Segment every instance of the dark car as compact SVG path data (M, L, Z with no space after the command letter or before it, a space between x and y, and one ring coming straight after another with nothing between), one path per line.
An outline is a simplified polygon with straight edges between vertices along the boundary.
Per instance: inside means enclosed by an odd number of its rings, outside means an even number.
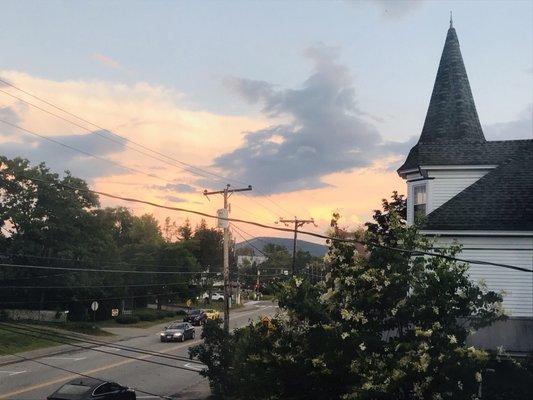
M133 389L125 387L113 382L91 378L82 377L73 380L63 385L51 395L47 397L47 400L136 400L136 395Z
M174 341L184 341L188 339L195 339L195 329L190 323L184 322L179 323L174 323L166 327L164 331L160 333L160 338L161 342Z
M186 316L184 317L183 321L185 322L189 322L194 325L198 326L204 323L207 318L205 313L204 310L198 309L195 309L188 311Z

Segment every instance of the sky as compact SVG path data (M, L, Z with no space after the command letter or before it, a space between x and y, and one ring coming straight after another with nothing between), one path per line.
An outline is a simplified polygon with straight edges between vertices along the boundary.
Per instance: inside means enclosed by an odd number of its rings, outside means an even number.
M203 189L216 190L230 182L234 187L253 185L253 192L233 195L231 216L271 224L280 217L314 218L318 226L306 227L321 234L327 229L332 211L340 212L344 226L354 227L370 219L373 211L394 190L405 193L405 185L395 172L421 132L451 12L485 136L490 140L532 138L533 70L533 1L362 1L47 1L2 1L0 78L77 116L84 121L0 83L0 153L11 157L21 156L35 163L44 161L56 172L67 170L87 180L94 189L180 207L214 213L222 204L222 198L202 196ZM168 216L180 223L189 215L130 203L136 213L150 212L162 219ZM47 141L35 133L98 156L94 158ZM273 232L242 226L249 235L269 235ZM145 147L116 139L105 128ZM125 204L101 198L104 207ZM155 158L146 156L147 148L160 152ZM42 110L63 116L70 123Z

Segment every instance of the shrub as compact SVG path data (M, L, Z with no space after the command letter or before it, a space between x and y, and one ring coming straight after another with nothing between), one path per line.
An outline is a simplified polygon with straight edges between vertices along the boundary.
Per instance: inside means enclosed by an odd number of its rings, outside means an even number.
M139 317L135 315L118 315L120 316L116 317L116 322L120 324L132 324L136 323L140 321Z

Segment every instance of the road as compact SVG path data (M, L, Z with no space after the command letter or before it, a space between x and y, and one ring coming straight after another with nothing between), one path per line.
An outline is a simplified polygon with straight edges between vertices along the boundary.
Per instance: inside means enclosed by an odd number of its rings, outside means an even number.
M103 346L98 348L115 354L105 354L89 350L77 350L54 356L38 358L38 361L99 378L111 380L121 384L156 394L179 398L181 392L202 379L198 373L121 357L121 354L172 365L199 369L201 366L183 361L172 360L150 355L145 355ZM0 366L0 399L25 400L42 400L67 381L79 376L29 361L24 361ZM119 341L120 345L129 346L181 356L188 356L188 348L192 345L200 343L200 339L188 341L184 343L161 343L159 339L160 325L145 329L145 336ZM256 319L262 315L275 313L275 306L270 302L257 302L231 314L230 328L245 326L251 319ZM139 393L137 399L158 398ZM197 328L196 337L200 338L201 328Z

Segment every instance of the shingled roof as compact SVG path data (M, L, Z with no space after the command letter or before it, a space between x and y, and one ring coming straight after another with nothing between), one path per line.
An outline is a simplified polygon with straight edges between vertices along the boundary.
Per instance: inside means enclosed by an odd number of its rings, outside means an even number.
M439 164L441 159L460 159L470 165L478 161L470 160L470 156L477 160L477 154L485 151L482 146L486 142L478 116L460 49L459 43L455 29L450 25L447 35L432 93L425 121L419 141L411 151L408 156L405 163L399 168L398 172L424 165ZM429 155L436 155L435 159Z
M533 139L524 143L523 151L516 154L507 161L461 192L429 214L423 228L425 230L448 230L531 231L533 227Z

